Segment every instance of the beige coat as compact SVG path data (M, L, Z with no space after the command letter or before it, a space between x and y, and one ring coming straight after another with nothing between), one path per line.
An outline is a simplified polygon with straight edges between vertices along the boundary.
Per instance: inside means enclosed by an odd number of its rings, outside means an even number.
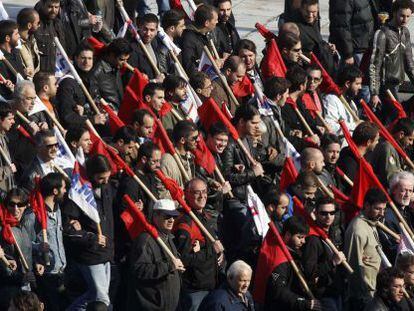
M38 46L36 40L34 36L30 36L27 41L26 41L22 39L21 38L22 46L20 50L20 57L21 55L23 65L27 72L30 72L34 73L30 76L33 77L35 73L39 72L40 68L40 58Z
M355 272L349 276L350 296L368 301L373 297L376 285L376 278L380 268L381 259L376 248L379 243L378 233L375 222L368 220L362 213L351 221L347 229L345 235L345 239L344 252L349 263ZM369 260L363 260L363 258L369 258Z

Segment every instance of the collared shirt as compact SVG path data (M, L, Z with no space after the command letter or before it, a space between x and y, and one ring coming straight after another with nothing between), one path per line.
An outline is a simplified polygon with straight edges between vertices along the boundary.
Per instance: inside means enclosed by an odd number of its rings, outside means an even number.
M54 173L55 172L54 168L53 168L55 164L54 164L53 160L52 160L48 162L47 163L43 161L38 157L37 158L40 164L43 174L43 176L45 176L50 173Z

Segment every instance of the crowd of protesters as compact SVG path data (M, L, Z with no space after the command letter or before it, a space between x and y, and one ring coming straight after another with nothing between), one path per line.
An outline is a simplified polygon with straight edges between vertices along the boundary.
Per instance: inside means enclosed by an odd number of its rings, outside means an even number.
M158 15L151 13L149 0L113 1L41 0L32 8L21 8L14 22L1 10L0 29L0 310L183 310L368 310L414 310L414 148L414 114L412 99L400 101L406 76L414 84L414 66L408 22L414 10L412 0L329 0L329 41L321 35L319 0L286 0L285 11L273 13L280 16L277 34L259 24L255 25L266 43L264 51L258 51L255 42L239 37L231 0L157 1Z

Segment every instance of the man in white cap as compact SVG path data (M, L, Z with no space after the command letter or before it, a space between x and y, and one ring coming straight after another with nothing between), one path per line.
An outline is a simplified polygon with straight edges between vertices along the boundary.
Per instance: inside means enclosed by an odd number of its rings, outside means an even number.
M180 273L185 271L184 267L180 259L178 259L178 254L173 242L171 232L175 219L179 214L172 200L164 199L156 201L153 208L153 215L152 222L156 228L160 237L174 254L176 259L171 259L152 236L146 232L141 233L133 243L130 256L129 279L127 310L156 310L175 311L178 305L181 283L181 278Z

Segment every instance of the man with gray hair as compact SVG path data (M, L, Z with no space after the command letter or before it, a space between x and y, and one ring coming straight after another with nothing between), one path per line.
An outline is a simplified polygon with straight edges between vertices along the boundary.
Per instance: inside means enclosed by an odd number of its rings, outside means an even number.
M227 282L221 287L210 293L203 301L200 306L199 311L218 310L246 310L253 311L255 310L252 296L248 290L252 275L252 269L248 264L241 260L236 260L229 268L227 272Z
M39 130L44 130L48 129L47 118L43 111L34 114L30 116L28 115L33 109L37 95L35 89L33 82L26 80L24 80L17 83L14 89L14 95L13 108L15 112L19 112L31 121L29 125L29 129L32 135L36 135Z
M414 175L410 172L403 171L396 173L391 177L389 185L389 191L392 199L396 205L399 211L411 228L413 228L414 222L414 210L410 207L410 203L413 197L414 183ZM398 245L394 239L381 235L381 241L384 247L384 249L390 261L394 262L396 255ZM399 225L400 221L392 210L393 209L387 209L385 215L385 225L398 234L402 233Z

